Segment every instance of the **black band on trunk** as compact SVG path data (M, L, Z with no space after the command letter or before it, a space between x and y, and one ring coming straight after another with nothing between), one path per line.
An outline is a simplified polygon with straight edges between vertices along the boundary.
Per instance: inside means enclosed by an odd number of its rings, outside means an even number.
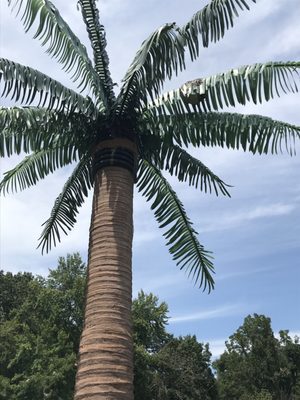
M132 174L135 179L136 171L136 158L132 151L121 147L115 148L106 148L98 150L94 155L93 160L93 172L94 174L99 170L105 167L112 166L116 166L124 168L129 170Z

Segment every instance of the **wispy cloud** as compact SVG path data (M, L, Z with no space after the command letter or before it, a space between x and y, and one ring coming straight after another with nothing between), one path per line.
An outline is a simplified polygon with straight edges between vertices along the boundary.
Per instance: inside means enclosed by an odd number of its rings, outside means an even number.
M236 278L247 275L259 274L273 270L274 270L274 266L272 264L271 266L258 268L251 268L243 269L241 268L238 270L223 274L217 274L216 277L216 281L220 281L228 279Z
M296 209L296 205L294 204L273 203L273 204L264 205L255 207L250 209L245 209L237 211L233 214L223 214L223 216L219 216L215 220L203 227L202 231L212 231L228 229L238 226L247 221L251 221L264 218L277 217L286 215L292 213Z
M232 304L234 305L229 304L221 307L216 308L184 315L170 318L168 323L180 323L190 321L195 321L226 317L231 315L235 315L242 314L244 310L244 306L239 304Z

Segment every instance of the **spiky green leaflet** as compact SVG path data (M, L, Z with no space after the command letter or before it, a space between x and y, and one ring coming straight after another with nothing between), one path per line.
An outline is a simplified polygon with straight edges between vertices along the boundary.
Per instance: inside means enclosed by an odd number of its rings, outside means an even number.
M140 192L146 197L147 201L153 200L151 207L153 209L160 228L169 227L164 234L167 241L167 245L171 254L181 269L186 269L195 282L200 282L199 286L207 287L209 291L214 288L214 282L212 276L214 270L212 260L211 252L207 251L199 242L197 238L197 233L192 226L192 224L185 212L183 205L170 185L161 173L159 169L144 160L140 164L138 174L138 187Z

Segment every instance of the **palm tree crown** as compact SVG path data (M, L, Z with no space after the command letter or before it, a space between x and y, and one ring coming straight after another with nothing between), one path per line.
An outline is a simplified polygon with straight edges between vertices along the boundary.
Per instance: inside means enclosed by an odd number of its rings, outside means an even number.
M220 74L188 82L176 90L161 94L161 90L165 81L185 69L185 60L188 55L193 61L198 57L200 47L221 39L227 29L231 28L240 12L248 9L255 0L213 0L181 27L173 23L160 27L144 41L125 75L120 92L116 97L110 74L104 27L101 23L95 0L79 0L79 4L93 51L93 60L89 59L86 49L64 20L55 6L49 0L8 0L9 5L15 7L27 32L39 21L34 37L40 39L47 52L57 60L77 84L81 92L89 89L90 97L73 91L41 72L6 59L0 59L0 78L3 83L3 95L22 102L24 107L0 108L1 140L1 157L23 152L30 154L13 169L6 173L1 183L1 191L26 189L58 168L76 162L74 170L57 199L40 238L41 249L47 251L60 240L61 232L67 233L75 224L78 211L93 184L93 162L96 146L104 140L126 137L137 143L138 155L133 167L139 189L152 204L155 216L164 232L170 252L181 268L187 268L194 278L210 290L213 286L213 267L211 254L201 245L182 204L160 171L164 170L204 191L229 196L228 186L206 166L187 152L188 146L224 146L257 153L277 152L282 149L282 143L290 154L294 152L294 138L299 136L299 127L261 116L219 112L225 106L266 101L282 93L297 91L300 62L278 62L243 66ZM106 162L111 163L120 156L108 154Z

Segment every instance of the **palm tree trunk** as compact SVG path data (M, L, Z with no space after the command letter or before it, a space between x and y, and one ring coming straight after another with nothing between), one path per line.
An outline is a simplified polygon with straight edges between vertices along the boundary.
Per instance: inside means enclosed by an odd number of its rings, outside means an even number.
M80 343L79 358L74 400L133 400L133 360L131 310L132 294L132 270L131 272L133 227L132 216L133 194L133 177L131 171L119 166L109 166L96 171L92 216L90 231L88 270L84 327Z

